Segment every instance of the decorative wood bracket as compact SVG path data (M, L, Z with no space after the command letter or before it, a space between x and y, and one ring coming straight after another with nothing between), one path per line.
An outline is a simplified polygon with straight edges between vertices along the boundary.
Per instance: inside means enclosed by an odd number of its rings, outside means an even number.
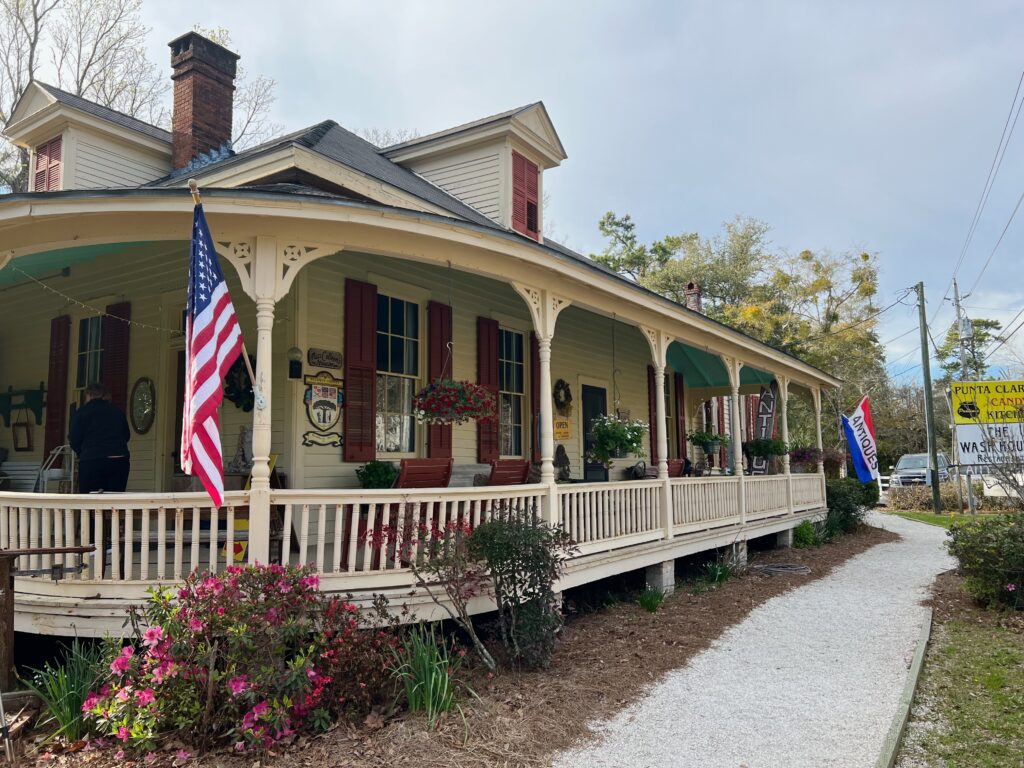
M264 292L263 286L257 287L255 259L268 257L272 252L274 261L272 297L275 303L287 295L299 271L305 266L315 260L340 251L342 247L323 244L294 242L278 246L274 242L272 248L257 247L257 237L248 240L217 242L217 252L235 267L245 291L254 301ZM269 244L266 238L259 237L261 247Z
M546 289L540 289L512 282L512 286L524 300L530 310L535 330L539 338L546 339L553 338L557 318L560 312L571 304L570 300L552 293Z
M640 328L648 342L651 350L652 358L654 364L656 368L664 369L667 363L667 352L669 347L673 341L673 337L660 330L653 329L642 325Z
M740 372L744 364L736 358L725 355L720 355L722 361L727 371L731 388L734 393L738 391L740 384Z

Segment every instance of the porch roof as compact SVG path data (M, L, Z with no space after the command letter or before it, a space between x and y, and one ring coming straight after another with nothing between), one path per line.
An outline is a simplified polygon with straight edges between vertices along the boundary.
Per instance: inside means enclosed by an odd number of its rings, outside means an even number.
M720 356L714 353L699 349L681 342L675 341L668 348L667 361L674 371L686 371L688 386L698 388L711 388L728 387L730 383L727 370ZM766 385L775 379L773 374L745 365L740 372L740 385Z
M206 188L203 193L208 202L222 200L229 205L240 202L300 202L304 205L334 206L394 215L428 223L433 222L504 240L542 253L558 262L584 268L626 288L632 293L641 295L653 305L688 318L691 323L708 331L715 329L726 339L785 358L810 373L826 386L837 386L839 382L835 377L784 350L769 345L741 331L688 308L648 289L572 250L554 242L539 243L516 233L496 226L491 221L486 224L374 202L352 200L294 191L273 191L239 188ZM189 189L171 188L134 188L128 189L77 190L0 195L0 221L11 216L3 216L6 208L17 218L16 206L29 204L27 218L38 219L43 213L43 206L50 202L66 216L68 201L83 201L87 213L89 203L121 198L155 203L166 202L182 205L182 211L192 209ZM95 246L90 245L28 254L9 253L20 262L38 256L46 257L57 268L62 259L89 260L109 251L111 245ZM708 381L721 382L725 369L716 354L679 344L687 348L674 354L692 356L689 364L704 368ZM771 380L771 375L746 367L741 372L741 384L756 384ZM126 242L114 244L128 249L137 243ZM6 262L0 251L0 276Z

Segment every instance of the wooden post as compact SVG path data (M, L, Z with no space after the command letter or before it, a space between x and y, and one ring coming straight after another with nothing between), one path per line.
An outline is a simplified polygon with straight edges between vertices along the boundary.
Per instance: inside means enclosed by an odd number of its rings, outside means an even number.
M14 589L12 567L14 558L6 553L0 553L0 587L3 591L0 609L0 691L5 692L13 690L14 646Z

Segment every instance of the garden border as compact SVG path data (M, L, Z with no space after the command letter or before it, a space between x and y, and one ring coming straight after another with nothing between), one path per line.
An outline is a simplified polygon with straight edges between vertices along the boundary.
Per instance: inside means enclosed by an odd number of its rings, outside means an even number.
M915 653L908 672L908 677L901 696L896 714L891 723L878 758L874 768L891 768L895 763L909 718L932 629L933 609L928 607Z

